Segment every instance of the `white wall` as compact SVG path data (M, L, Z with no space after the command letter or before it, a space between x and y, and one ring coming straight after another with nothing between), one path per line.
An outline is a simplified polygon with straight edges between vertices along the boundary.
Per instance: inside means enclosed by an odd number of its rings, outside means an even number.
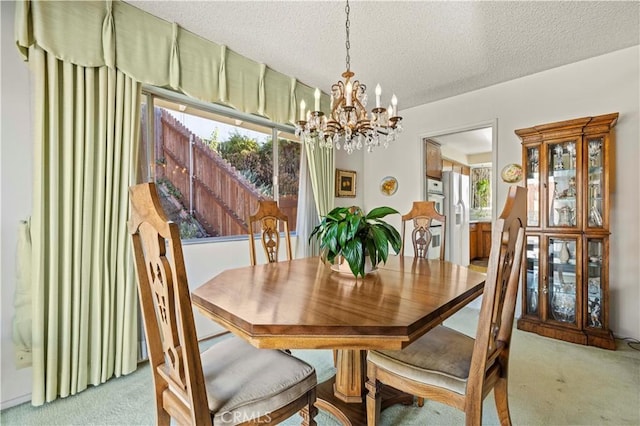
M30 84L27 64L22 61L15 46L13 34L15 3L2 1L0 5L1 20L0 37L1 68L0 105L1 124L0 139L0 157L1 219L1 278L0 289L1 319L0 328L1 370L0 407L4 408L7 403L17 403L25 401L29 397L31 386L31 368L16 370L13 353L12 332L13 301L15 286L17 231L18 223L30 215L31 207L33 150L30 99Z
M497 162L493 165L498 171L510 163L521 163L521 143L514 130L540 124L616 112L620 113L616 131L617 142L615 175L617 182L616 192L612 195L610 262L610 326L616 336L640 337L640 286L637 281L640 276L640 166L640 149L639 112L640 96L639 47L637 46L436 102L401 111L405 130L398 141L385 150L379 150L364 156L365 179L373 184L365 187L364 204L367 209L380 205L389 205L403 212L408 211L412 201L422 197L422 136L451 130L497 119ZM375 184L386 175L395 175L399 182L398 192L391 198L382 196ZM497 189L497 205L501 211L509 185L499 181ZM396 226L400 224L399 218L394 218Z

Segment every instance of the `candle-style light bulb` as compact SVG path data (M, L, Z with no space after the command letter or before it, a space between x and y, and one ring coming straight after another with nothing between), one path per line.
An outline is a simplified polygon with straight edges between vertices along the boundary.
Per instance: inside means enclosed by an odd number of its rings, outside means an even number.
M305 120L305 112L306 104L304 100L302 100L300 104L300 120L303 121Z
M346 106L351 106L352 104L352 93L353 87L351 82L348 82L346 86L346 91L345 95L346 99Z
M315 91L314 95L315 103L314 110L316 111L320 111L320 98L321 94L319 88L316 88Z
M398 101L396 96L397 95L393 94L391 101L393 108L393 115L394 117L397 116L397 105Z
M392 105L389 105L387 109L387 114L389 118L393 116L393 109Z
M380 108L381 94L381 87L378 83L375 89L376 101L376 108Z

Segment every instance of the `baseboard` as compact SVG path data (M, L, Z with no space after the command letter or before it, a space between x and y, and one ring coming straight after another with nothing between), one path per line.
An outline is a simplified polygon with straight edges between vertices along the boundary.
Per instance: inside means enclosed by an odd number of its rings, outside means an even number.
M29 393L24 395L13 398L12 399L0 402L0 410L4 410L24 403L27 402L31 401L31 393Z

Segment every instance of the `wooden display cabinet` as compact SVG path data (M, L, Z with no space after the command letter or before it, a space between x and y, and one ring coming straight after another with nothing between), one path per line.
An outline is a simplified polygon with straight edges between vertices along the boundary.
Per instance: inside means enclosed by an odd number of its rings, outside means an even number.
M614 134L613 130L619 113L595 116L536 126L515 131L522 141L525 182L528 189L526 243L523 272L522 314L517 323L519 329L566 341L615 350L615 341L609 327L609 212Z

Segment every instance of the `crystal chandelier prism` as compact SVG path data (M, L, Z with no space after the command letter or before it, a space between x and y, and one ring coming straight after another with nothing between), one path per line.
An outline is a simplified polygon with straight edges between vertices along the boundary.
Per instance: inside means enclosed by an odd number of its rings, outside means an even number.
M296 136L301 137L307 143L312 145L317 144L322 148L344 149L349 155L355 150L366 148L368 152L381 145L386 148L397 136L402 130L401 122L402 118L397 115L397 97L393 95L389 107L385 108L381 106L381 88L379 83L376 87L376 106L369 114L366 109L367 101L366 86L353 78L355 74L350 70L350 23L349 16L350 10L349 1L347 0L345 9L346 15L346 70L342 75L345 81L339 81L331 86L331 111L328 117L320 110L320 90L316 88L314 111L306 111L306 105L303 99L300 105L300 119L296 124L295 129Z

